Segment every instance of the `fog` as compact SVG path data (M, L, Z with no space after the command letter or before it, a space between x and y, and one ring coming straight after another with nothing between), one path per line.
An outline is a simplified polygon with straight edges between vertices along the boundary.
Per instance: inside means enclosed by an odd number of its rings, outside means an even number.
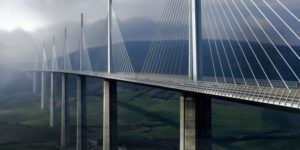
M62 49L64 27L68 27L69 41L69 46L70 50L78 49L80 13L84 13L85 31L85 35L88 48L105 44L106 28L106 19L107 5L106 0L53 0L1 0L0 5L0 17L2 19L0 27L0 64L28 63L32 62L36 51L42 50L42 43L45 42L48 50L51 46L51 39L55 35L57 43L57 49ZM113 9L120 24L123 35L126 40L149 40L151 39L157 23L161 17L162 12L165 0L113 0ZM281 0L298 18L299 14L299 0L291 0L287 1ZM254 32L261 32L249 14L245 13L245 17L253 27ZM265 20L257 14L257 19L265 28L269 28L268 33L275 33ZM289 36L289 31L282 23L277 26L280 32L285 36ZM289 42L293 45L299 45L299 39L295 38L291 38ZM203 1L204 11L209 11L207 3L215 3L210 1ZM278 5L277 1L273 0L267 2L276 9ZM275 41L280 44L284 44L277 35ZM204 33L208 31L206 22L203 26ZM299 21L292 25L296 28L299 27ZM262 2L254 0L259 6L263 6ZM241 24L243 29L248 30L245 24ZM231 0L227 3L234 8ZM209 18L203 17L204 23ZM221 4L225 6L225 2L220 0ZM250 5L250 0L245 3ZM292 23L296 21L290 19ZM300 30L296 30L297 35ZM58 51L59 56L62 51ZM217 27L211 27L215 30ZM229 35L231 39L234 36ZM227 21L223 18L223 22ZM208 37L204 34L204 38ZM221 28L220 23L218 28ZM253 7L249 9L254 9ZM254 40L253 38L249 40Z
M32 62L35 47L40 50L44 41L48 48L54 35L57 39L58 48L60 47L63 34L64 27L68 27L69 41L70 50L76 48L76 42L79 38L79 31L80 13L84 13L85 28L87 36L88 46L93 47L91 46L101 45L101 42L105 36L104 31L105 30L106 8L107 4L105 0L71 0L73 1L65 0L2 0L0 3L0 18L3 18L0 27L0 64L23 63ZM158 0L145 1L137 0L126 0L126 2L119 0L114 0L114 9L121 21L131 20L133 18L145 18L149 20L155 20L160 12L154 9L160 10L160 4L164 1ZM133 7L136 9L131 9Z

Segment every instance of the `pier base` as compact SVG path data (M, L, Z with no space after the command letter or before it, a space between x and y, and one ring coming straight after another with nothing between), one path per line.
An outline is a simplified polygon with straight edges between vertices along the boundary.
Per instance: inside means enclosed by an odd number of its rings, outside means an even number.
M68 75L66 74L62 74L62 95L61 112L61 146L64 147L65 147L70 144L70 129L69 112L69 106L68 89Z
M77 79L77 144L76 149L79 150L86 150L87 148L87 110L86 93L86 78L83 76L78 76Z
M212 131L211 108L211 99L205 96L201 95L198 95L186 94L180 97L180 150L211 150L212 148Z
M55 108L55 97L54 88L55 84L54 86L55 80L54 74L55 73L51 72L50 77L50 127L54 127L55 125L55 111L56 113Z
M32 82L33 86L33 94L37 94L37 72L33 72Z
M45 102L45 73L43 72L41 72L41 109L43 110L45 106L44 104Z
M115 80L104 80L103 91L103 150L118 150L118 131L117 125L118 127L117 116L117 85Z

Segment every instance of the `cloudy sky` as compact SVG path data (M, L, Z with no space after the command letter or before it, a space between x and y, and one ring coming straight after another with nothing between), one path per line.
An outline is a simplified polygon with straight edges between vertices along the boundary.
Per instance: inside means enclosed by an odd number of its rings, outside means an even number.
M49 48L51 42L52 36L56 36L59 40L63 35L63 30L66 25L69 29L70 35L75 40L75 36L78 36L80 13L83 12L85 17L85 26L92 28L97 29L96 24L102 25L100 22L106 18L107 4L106 0L0 0L0 17L1 21L0 26L0 64L7 63L21 62L30 60L34 47L37 46L39 50L44 40ZM133 17L138 18L156 19L160 12L163 0L114 0L114 9L118 15L119 19L124 21L132 19ZM99 39L103 36L97 35L93 35ZM99 30L101 30L105 26L98 26ZM103 32L97 31L98 34ZM97 39L92 39L96 41Z
M0 25L0 29L8 31L12 31L17 29L21 29L29 32L33 32L39 29L44 28L50 25L67 22L74 21L78 21L78 16L82 11L86 16L86 22L91 23L106 17L106 0L1 0L0 4L0 16L2 20ZM114 0L114 9L118 12L118 16L123 19L127 19L133 17L144 17L155 18L155 16L159 15L161 0Z
M63 33L64 27L68 27L70 40L70 45L71 49L76 49L76 43L79 37L79 25L80 13L83 12L85 16L85 21L86 35L88 39L88 47L99 46L105 37L105 24L107 0L0 0L0 7L0 64L6 63L25 62L31 61L35 46L39 51L44 41L48 49L51 45L51 40L54 35L58 42L58 48L62 43ZM137 39L141 36L146 39L151 39L151 32L155 29L155 25L161 16L164 4L166 0L113 0L114 10L123 26L122 28L126 31ZM266 0L268 4L278 12L287 22L291 22L291 27L299 36L300 32L300 24L298 19L300 15L299 0ZM204 11L208 12L208 18L204 16L204 30L208 32L207 27L211 26L212 30L221 29L221 22L216 26L210 25L205 21L209 18L217 17L218 11L210 12L208 2L212 4L216 4L217 8L220 8L217 2L219 2L223 5L228 16L231 17L226 5L225 0L203 0ZM251 2L256 3L260 9L268 9L267 5L260 0L243 0L254 13L260 23L271 30L266 32L274 33L273 29L259 13ZM243 6L240 0L234 0L241 9L250 25L257 28L255 20L251 19L251 16ZM278 28L280 32L290 34L282 36L288 36L292 35L289 30L282 22ZM294 37L290 43L294 45L300 45L299 40ZM293 13L294 17L281 6L277 2L281 2L289 11ZM234 9L233 0L227 0L228 4ZM266 14L276 18L269 9ZM225 17L222 17L222 22L226 22ZM259 29L254 29L255 32L260 33ZM241 27L246 28L245 22ZM239 13L235 10L236 15ZM237 18L242 21L241 17ZM210 20L212 24L214 20ZM217 9L219 10L221 14L221 9Z

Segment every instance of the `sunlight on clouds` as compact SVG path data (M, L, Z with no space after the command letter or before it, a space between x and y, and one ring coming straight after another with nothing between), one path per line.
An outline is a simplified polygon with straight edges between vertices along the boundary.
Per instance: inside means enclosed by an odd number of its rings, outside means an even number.
M25 8L21 5L20 5L13 3L5 3L7 4L1 6L0 9L0 30L3 30L11 32L12 31L19 29L29 32L33 32L40 28L45 27L47 22L35 13L30 11L30 10Z

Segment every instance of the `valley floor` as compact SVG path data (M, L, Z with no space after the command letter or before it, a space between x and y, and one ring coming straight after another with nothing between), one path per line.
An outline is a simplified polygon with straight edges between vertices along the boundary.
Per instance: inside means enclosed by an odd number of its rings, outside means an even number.
M249 149L264 150L268 149L277 150L282 150L283 148L298 149L298 142L300 139L300 114L289 113L225 102L218 100L213 100L213 148L217 150L240 150ZM166 150L170 150L179 149L179 94L156 89L140 87L126 89L122 87L118 87L118 105L119 139L120 147L125 147L130 150L157 150L161 149ZM53 128L49 128L49 109L40 110L39 97L28 93L20 93L22 94L7 95L0 100L0 150L60 150L59 146L60 130L59 126ZM90 149L95 149L101 147L102 135L102 99L101 93L88 97L88 131L89 145ZM75 100L71 95L71 114L72 132L71 136L72 142L69 150L74 149L75 145L75 123L76 105ZM56 112L56 120L58 126L60 121L60 104L58 102Z

